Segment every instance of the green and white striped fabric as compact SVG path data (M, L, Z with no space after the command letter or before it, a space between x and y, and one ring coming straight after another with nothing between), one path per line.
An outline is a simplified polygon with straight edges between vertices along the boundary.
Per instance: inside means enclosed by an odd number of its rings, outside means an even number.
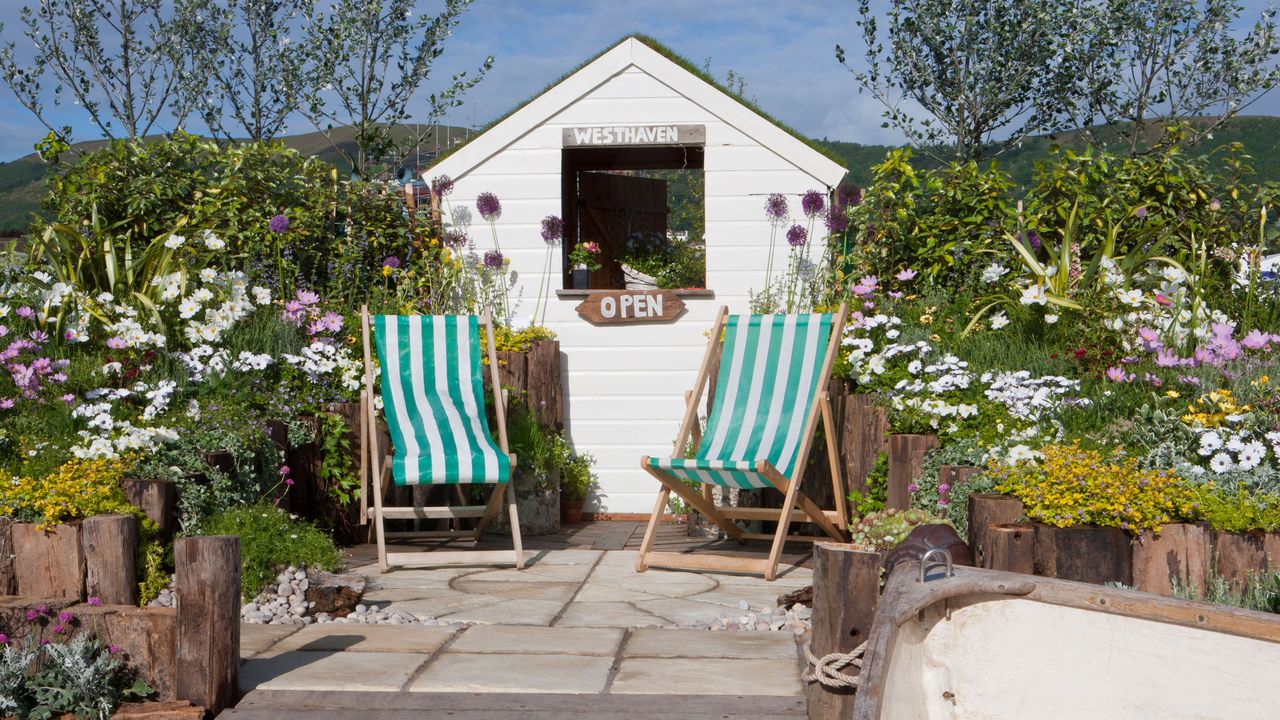
M384 410L395 452L392 465L393 479L398 485L503 483L510 478L510 459L493 441L486 422L477 316L373 316L373 327L381 369Z
M816 411L812 401L817 387L828 379L820 377L833 322L831 314L729 316L727 323L713 409L695 459L650 458L649 464L683 480L741 488L772 487L755 469L756 463L765 459L786 478L791 478L810 413Z

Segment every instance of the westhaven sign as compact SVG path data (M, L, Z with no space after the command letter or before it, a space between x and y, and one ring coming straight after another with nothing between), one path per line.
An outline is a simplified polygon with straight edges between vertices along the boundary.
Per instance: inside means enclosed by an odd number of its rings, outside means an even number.
M609 146L662 145L705 145L705 125L644 125L642 126L616 126L569 128L563 129L563 143L565 147Z

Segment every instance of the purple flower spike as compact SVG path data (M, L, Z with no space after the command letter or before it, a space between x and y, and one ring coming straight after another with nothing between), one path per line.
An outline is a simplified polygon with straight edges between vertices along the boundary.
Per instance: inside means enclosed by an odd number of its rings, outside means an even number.
M786 236L788 243L793 247L803 247L807 241L807 232L805 228L798 224L796 224L787 230Z
M494 250L486 252L483 258L483 266L490 270L500 270L504 265L504 258L501 252Z
M826 200L824 194L817 190L809 190L801 197L801 204L802 210L806 216L811 219L821 214L825 210Z
M480 194L477 199L476 204L477 209L485 220L491 222L496 221L501 215L501 205L499 199L492 193L486 192Z
M386 268L401 268L401 260L396 256L389 256L382 261L382 266Z
M290 223L289 219L284 214L278 214L269 219L268 228L272 233L281 234L285 232L289 229Z
M548 215L542 220L541 227L541 236L548 245L554 245L563 238L564 223L562 219L553 215Z
M765 213L770 222L777 224L782 223L789 215L787 199L783 194L774 193L769 195L765 204Z
M830 234L834 234L842 232L847 228L849 223L848 218L843 208L833 207L825 214L825 226Z

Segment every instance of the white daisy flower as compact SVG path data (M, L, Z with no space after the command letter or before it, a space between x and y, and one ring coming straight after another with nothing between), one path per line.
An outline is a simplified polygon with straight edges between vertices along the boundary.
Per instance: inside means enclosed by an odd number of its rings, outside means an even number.
M205 230L202 234L203 241L207 248L211 250L219 250L225 247L225 241L218 237L210 230Z
M1233 463L1230 456L1224 452L1218 452L1210 461L1210 468L1216 473L1221 474L1227 472L1233 468Z
M991 318L990 325L991 329L998 330L1008 325L1009 321L1008 317L1002 312L996 314Z
M982 282L989 284L999 281L1009 270L998 263L990 263L983 271L981 278Z
M1199 441L1199 454L1206 457L1211 455L1222 447L1222 441L1219 435L1215 432L1210 431L1201 435Z
M1266 448L1262 443L1255 440L1245 445L1238 455L1238 468L1246 470L1251 469L1258 466L1264 460L1266 453Z
M180 235L172 234L165 241L164 246L169 249L177 249L181 247L185 244L186 238Z

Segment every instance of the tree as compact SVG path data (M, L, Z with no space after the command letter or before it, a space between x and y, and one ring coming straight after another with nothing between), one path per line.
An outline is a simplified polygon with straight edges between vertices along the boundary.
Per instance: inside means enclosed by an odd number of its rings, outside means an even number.
M1059 129L1065 116L1063 87L1070 82L1079 59L1071 38L1084 25L1084 0L898 0L887 11L887 32L883 38L869 0L858 0L859 25L865 45L866 70L850 68L844 48L836 46L836 58L853 72L861 89L885 104L884 127L894 126L925 151L945 145L952 159L965 161L981 157L997 139L1003 141L997 153L1028 135ZM902 104L909 100L920 106L928 117L916 118Z
M70 127L56 127L46 112L44 82L51 80L53 105L62 105L68 98L83 109L106 138L141 138L153 132L167 115L179 127L190 112L190 101L179 92L180 84L195 71L190 65L189 43L208 0L43 0L33 7L24 7L21 13L26 35L36 46L36 54L30 66L18 62L14 41L0 48L0 73L20 103L54 134L64 138L70 136Z
M266 142L278 135L285 127L288 117L297 110L302 91L304 52L289 35L296 22L309 16L314 6L314 0L227 0L224 7L210 7L203 21L203 42L193 44L197 65L207 71L193 78L184 89L212 134L227 139L238 136Z
M1186 123L1188 134L1179 137L1185 145L1200 140L1280 83L1280 68L1275 59L1280 46L1273 7L1264 11L1251 29L1240 38L1233 31L1242 14L1242 6L1232 0L1108 0L1095 28L1096 48L1081 71L1087 85L1100 89L1081 106L1090 120L1094 115L1106 121L1133 155L1160 142L1159 134L1150 132L1151 124Z
M410 148L423 141L447 110L462 105L461 96L482 79L492 65L493 58L489 56L472 76L465 71L453 74L449 86L428 96L426 130L411 129L397 142L392 127L410 117L409 102L430 76L435 61L444 53L446 39L457 25L472 0L445 0L445 8L436 16L414 14L415 0L335 0L330 12L313 17L306 36L307 58L307 90L302 108L305 114L352 166L354 172L368 176L375 162L393 152L397 163ZM354 153L334 141L335 126L350 125L354 131L356 148Z

